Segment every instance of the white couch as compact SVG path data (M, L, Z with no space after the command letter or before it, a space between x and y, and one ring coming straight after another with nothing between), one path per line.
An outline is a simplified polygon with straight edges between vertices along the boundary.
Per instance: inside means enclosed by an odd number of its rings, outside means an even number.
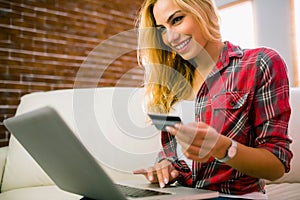
M149 125L145 115L143 97L144 90L140 88L99 88L95 89L73 89L34 93L23 96L17 111L16 116L42 106L49 105L57 109L62 116L75 133L79 135L82 141L91 151L114 181L129 180L144 180L143 176L135 176L131 174L131 170L147 167L155 162L156 155L160 149L160 144L159 133L154 127ZM51 200L71 200L80 199L80 196L60 190L53 182L43 171L20 144L12 135L10 141L9 146L0 148L0 179L1 187L0 200ZM266 188L270 199L300 199L300 161L299 157L300 145L300 137L298 133L300 126L299 120L300 116L300 89L291 88L291 95L292 115L289 132L294 141L291 147L294 153L294 158L292 161L292 169L290 173L286 174L279 180L272 182L268 182ZM179 105L176 111L182 114L184 109ZM105 158L101 151L109 152Z

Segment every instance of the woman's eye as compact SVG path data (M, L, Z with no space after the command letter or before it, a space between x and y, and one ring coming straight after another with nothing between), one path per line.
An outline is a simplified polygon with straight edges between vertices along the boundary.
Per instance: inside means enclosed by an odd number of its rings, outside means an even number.
M157 29L160 33L164 33L166 29L165 27L161 26L162 27L158 27Z
M183 16L177 16L179 17L175 17L172 21L172 24L176 24L180 22L183 18Z

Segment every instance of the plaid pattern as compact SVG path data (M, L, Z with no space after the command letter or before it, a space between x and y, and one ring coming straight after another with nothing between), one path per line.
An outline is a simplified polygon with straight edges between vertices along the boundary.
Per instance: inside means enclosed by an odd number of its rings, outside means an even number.
M231 138L245 145L257 148L264 148L268 150L278 157L285 166L286 172L290 170L290 161L292 157L292 153L289 148L291 141L287 134L288 123L291 111L289 103L289 86L286 66L283 60L277 52L271 49L266 48L248 49L243 49L228 42L225 42L225 46L221 54L218 62L198 92L195 104L195 121L203 121L215 128L218 132ZM162 142L163 150L160 154L159 159L169 159L180 172L180 182L184 185L199 188L204 188L230 194L243 194L251 192L264 190L264 181L260 179L243 174L227 165L219 162L212 158L206 163L193 162L192 169L189 169L185 162L177 159L176 150L176 139L168 133L162 132L161 138Z

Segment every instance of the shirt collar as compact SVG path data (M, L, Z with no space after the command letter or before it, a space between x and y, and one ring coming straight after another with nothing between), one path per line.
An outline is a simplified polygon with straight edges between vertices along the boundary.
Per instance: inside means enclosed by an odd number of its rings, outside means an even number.
M222 50L218 60L215 67L214 68L209 75L209 77L213 76L214 74L219 72L220 71L224 68L226 68L229 64L231 59L234 58L239 58L243 57L244 53L242 49L238 46L234 45L231 43L227 41L225 41L224 44L223 50Z

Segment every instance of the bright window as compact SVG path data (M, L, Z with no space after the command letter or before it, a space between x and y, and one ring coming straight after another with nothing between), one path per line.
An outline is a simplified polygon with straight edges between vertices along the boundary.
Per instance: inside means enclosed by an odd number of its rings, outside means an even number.
M296 47L297 59L296 57L298 65L298 67L297 65L298 69L298 86L300 86L299 81L300 83L300 1L298 0L294 0L295 16L295 20L296 36Z
M252 2L250 1L242 1L244 2L233 4L234 5L224 7L219 9L221 29L222 38L224 41L227 40L231 42L244 48L255 48L254 26L254 22Z

